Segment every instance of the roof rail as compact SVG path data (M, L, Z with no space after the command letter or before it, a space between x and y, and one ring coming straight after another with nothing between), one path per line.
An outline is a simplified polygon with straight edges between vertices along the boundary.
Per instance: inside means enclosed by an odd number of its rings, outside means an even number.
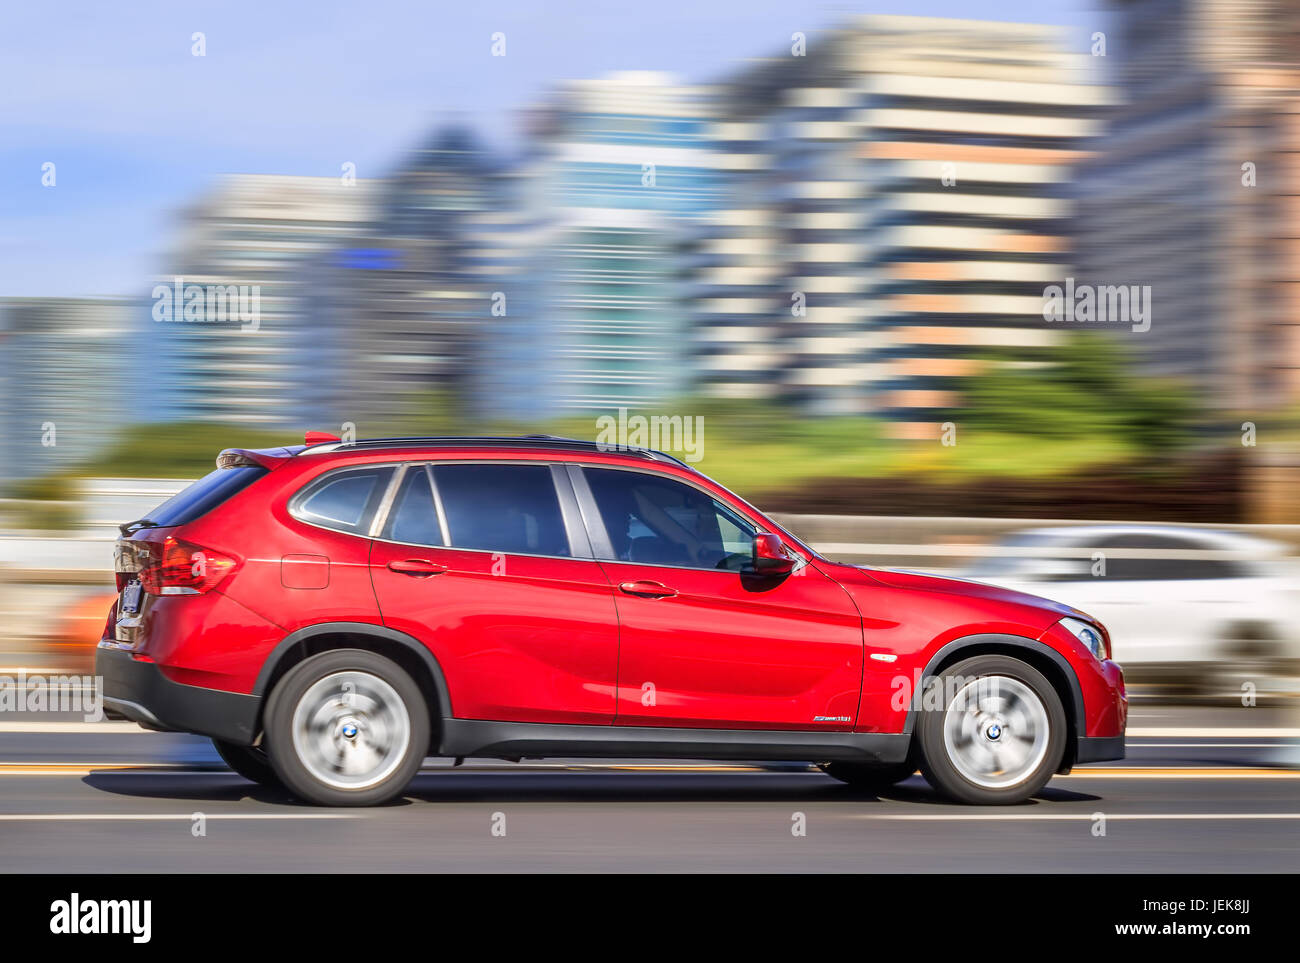
M355 440L350 442L332 441L307 446L302 453L352 450L368 450L407 447L490 447L534 449L564 449L629 454L693 469L683 461L660 451L640 447L612 445L601 442L550 435L535 434L520 436L406 436Z

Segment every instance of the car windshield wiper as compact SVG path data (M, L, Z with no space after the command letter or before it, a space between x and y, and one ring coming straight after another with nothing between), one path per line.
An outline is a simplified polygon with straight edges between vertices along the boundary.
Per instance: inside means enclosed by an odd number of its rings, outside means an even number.
M143 518L123 523L119 525L119 530L123 536L129 535L141 529L159 527L159 523L147 518Z

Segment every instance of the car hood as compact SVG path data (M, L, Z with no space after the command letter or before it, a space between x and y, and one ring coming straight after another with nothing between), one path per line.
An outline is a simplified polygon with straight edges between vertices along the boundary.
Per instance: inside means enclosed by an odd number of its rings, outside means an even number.
M896 570L862 569L875 580L891 587L944 593L963 597L983 599L1035 608L1052 613L1058 618L1070 616L1096 622L1090 615L1069 605L1032 594L960 578L938 576L930 574Z

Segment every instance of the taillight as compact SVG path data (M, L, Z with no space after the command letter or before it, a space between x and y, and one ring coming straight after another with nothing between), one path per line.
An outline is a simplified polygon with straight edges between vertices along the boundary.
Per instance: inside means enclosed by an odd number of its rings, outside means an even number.
M151 559L139 572L140 581L145 592L154 595L193 595L205 593L221 582L236 565L235 559L169 535L162 544L161 559Z
M116 586L116 590L120 593L132 579L135 572L134 567L128 564L128 549L124 540L118 540L114 545L114 550L113 554Z

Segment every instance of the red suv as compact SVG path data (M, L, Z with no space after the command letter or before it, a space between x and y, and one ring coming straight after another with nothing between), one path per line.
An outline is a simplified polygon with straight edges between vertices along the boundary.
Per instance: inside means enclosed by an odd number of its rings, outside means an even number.
M236 772L322 805L371 805L401 794L426 757L630 757L808 761L854 786L879 790L920 770L936 789L966 803L1007 803L1024 799L1076 763L1122 758L1127 705L1122 674L1101 624L1069 606L973 582L848 565L827 560L737 496L667 454L557 438L404 438L346 442L309 435L305 447L223 451L214 470L141 520L125 525L114 554L119 591L95 659L110 711L152 728L206 734Z

